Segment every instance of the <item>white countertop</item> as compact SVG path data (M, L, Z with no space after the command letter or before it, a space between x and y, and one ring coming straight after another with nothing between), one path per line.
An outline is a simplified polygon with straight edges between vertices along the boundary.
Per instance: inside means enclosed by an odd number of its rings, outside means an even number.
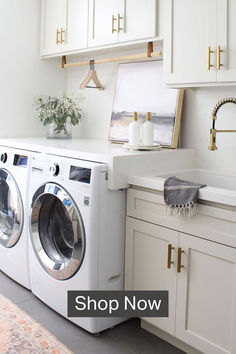
M73 138L69 140L38 138L13 138L3 139L0 139L0 146L11 147L18 149L44 153L48 153L61 156L108 164L109 189L116 189L127 188L129 185L128 177L133 175L137 176L149 173L149 175L160 172L166 172L173 168L188 168L193 166L195 161L195 151L187 149L163 149L159 151L129 151L119 144L112 144L106 141L97 139L91 139Z
M144 175L128 176L128 182L132 185L144 188L152 189L160 192L164 192L164 184L165 178L171 176L176 176L182 179L206 185L206 187L199 189L199 194L198 196L200 200L236 207L236 175L232 175L225 173L221 172L204 170L199 168L186 169L175 171L171 168L169 172L166 173L166 177L162 176L158 173L150 175ZM170 173L171 169L174 172Z
M125 149L119 144L112 144L108 142L102 140L96 139L84 139L80 138L72 139L58 139L36 138L13 138L11 139L0 139L0 145L5 146L9 146L21 149L23 149L37 152L48 153L68 157L92 161L104 163L109 163L110 159L112 159L117 156L123 156L140 154L140 152L130 152Z

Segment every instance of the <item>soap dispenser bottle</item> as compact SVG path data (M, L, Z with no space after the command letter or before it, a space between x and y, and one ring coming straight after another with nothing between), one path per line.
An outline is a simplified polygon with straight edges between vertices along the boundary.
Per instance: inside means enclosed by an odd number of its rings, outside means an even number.
M139 122L138 121L137 116L137 112L134 112L133 115L133 120L129 125L129 145L135 146L139 146L140 145L141 133L141 126Z
M153 146L154 138L154 127L150 120L150 112L147 112L146 117L146 121L147 122L143 123L142 129L142 133L143 145L148 146Z

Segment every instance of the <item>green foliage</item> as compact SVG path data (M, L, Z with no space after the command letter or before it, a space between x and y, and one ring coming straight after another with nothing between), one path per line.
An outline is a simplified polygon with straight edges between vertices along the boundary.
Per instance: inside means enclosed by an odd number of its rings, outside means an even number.
M63 93L59 98L50 96L49 97L43 96L37 97L34 104L37 115L40 120L43 124L45 126L55 121L56 127L54 130L55 133L59 133L63 131L67 133L66 127L66 123L70 122L73 126L78 125L82 117L82 110L78 106L79 100L73 100L67 96Z

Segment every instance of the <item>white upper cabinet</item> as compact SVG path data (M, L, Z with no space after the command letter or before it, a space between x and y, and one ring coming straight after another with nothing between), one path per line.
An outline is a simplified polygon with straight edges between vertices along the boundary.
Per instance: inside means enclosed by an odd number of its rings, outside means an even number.
M236 4L235 0L166 0L166 7L167 25L164 40L164 63L165 83L174 86L194 86L236 81L236 41L234 40L235 26Z
M157 34L157 0L136 1L134 0L110 0L109 2L105 0L89 0L89 39L88 43L89 47L106 45L121 42L155 38Z
M137 2L136 0L41 0L41 56L54 56L85 52L87 48L107 46L129 42L130 43L139 41L143 42L160 39L163 34L164 21L163 18L165 0L141 0Z
M87 33L88 11L88 0L41 0L41 56L49 55L53 55L75 50L83 49L87 47Z
M217 82L236 82L236 42L235 38L236 28L235 20L236 16L236 0L218 0L217 5L218 12L217 13L217 29L218 27L217 36L218 56L220 66L217 71ZM219 52L220 49L223 52Z
M87 48L87 39L88 7L88 0L67 0L67 32L66 41L67 39L66 48L67 51L70 51Z
M157 0L151 0L141 1L137 2L136 0L123 0L119 2L118 25L119 33L119 41L127 41L138 40L147 38L151 38L157 36ZM122 18L119 20L119 16ZM120 20L120 26L119 24Z
M41 22L41 55L57 53L61 51L65 43L66 18L66 0L42 0L41 3L41 15L42 13Z
M108 43L111 44L117 42L117 26L118 4L118 0L89 0L89 35L88 46L101 46Z

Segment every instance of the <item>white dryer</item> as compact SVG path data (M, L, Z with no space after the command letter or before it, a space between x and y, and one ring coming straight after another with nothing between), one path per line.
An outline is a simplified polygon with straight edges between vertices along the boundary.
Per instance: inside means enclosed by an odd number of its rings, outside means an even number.
M32 161L29 196L31 213L31 223L29 253L30 275L32 292L50 307L67 318L67 290L123 290L124 272L124 246L125 224L125 191L108 191L107 170L107 165L103 164L69 158L46 155L32 154ZM117 318L77 318L70 318L70 320L92 333L97 333L112 326L124 320Z
M29 152L0 146L0 270L25 287L29 289L30 285L28 267L28 221L26 209L28 205L27 196L27 191L29 174L30 156Z

